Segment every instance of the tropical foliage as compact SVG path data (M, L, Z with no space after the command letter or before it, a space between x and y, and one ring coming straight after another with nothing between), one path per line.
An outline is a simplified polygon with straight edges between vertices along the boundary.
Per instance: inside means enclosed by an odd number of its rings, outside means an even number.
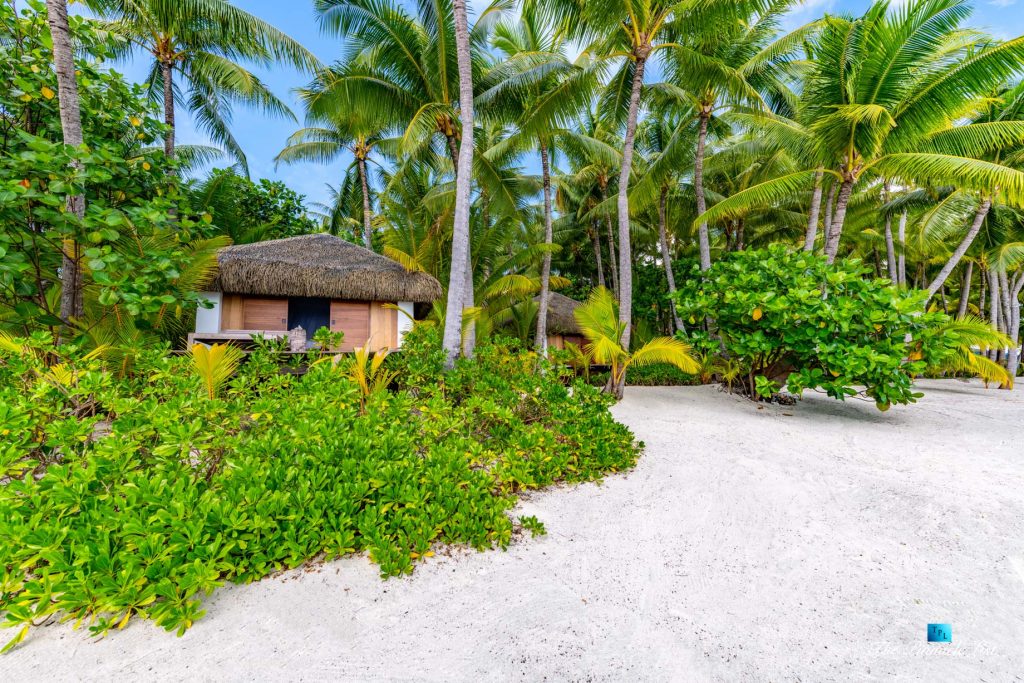
M689 345L677 339L665 337L651 339L638 348L630 350L621 344L623 324L620 320L614 296L606 288L596 288L585 303L577 308L574 314L580 329L587 342L584 348L586 362L609 366L610 374L607 389L620 398L626 374L630 367L639 367L657 364L670 364L687 373L697 373L699 366L691 354Z
M884 411L894 404L912 403L922 395L911 387L914 377L929 368L948 366L964 372L972 369L961 359L973 356L972 350L1004 347L1008 341L989 326L972 319L954 321L940 311L922 313L923 292L899 290L887 280L870 277L869 269L855 260L844 261L840 267L830 266L824 257L778 246L765 250L746 250L717 261L704 275L693 273L677 294L680 313L692 324L712 314L716 317L716 334L700 338L700 346L710 350L720 345L742 365L741 383L747 393L770 399L775 392L771 387L783 386L796 395L805 390L820 390L837 399L865 395ZM1004 372L990 378L1011 381Z
M205 133L232 155L247 175L248 161L230 128L233 105L244 104L271 115L290 117L292 112L244 64L270 65L284 63L306 70L316 69L320 63L309 51L278 29L228 2L166 2L162 0L87 0L86 4L107 21L100 25L119 39L113 45L114 56L122 59L138 51L148 56L151 65L146 85L148 92L162 103L165 124L164 149L169 159L176 155L175 127L177 106L184 104Z
M678 281L695 261L703 272L730 253L780 244L837 259L858 259L905 290L926 290L925 304L957 317L980 316L1015 342L986 356L1015 375L1018 367L1024 147L1024 39L998 40L970 27L971 6L962 0L918 0L896 6L876 1L861 16L827 15L783 34L789 2L609 3L560 0L492 3L460 34L464 3L447 0L410 6L392 1L320 0L313 4L322 30L345 40L346 50L328 67L275 27L227 3L124 3L95 0L98 19L69 18L78 47L82 124L93 155L109 140L108 157L149 172L147 183L121 187L96 173L96 156L78 159L60 148L55 81L42 5L34 3L20 20L5 6L5 60L13 65L7 92L4 170L21 202L4 207L22 223L22 238L4 236L19 265L8 264L9 320L67 328L74 310L78 334L90 335L97 319L118 321L93 341L139 340L150 329L175 342L190 322L190 288L200 285L217 239L245 242L324 229L357 241L449 285L429 315L462 340L447 352L471 356L475 342L497 332L518 336L547 353L547 291L562 289L583 301L595 287L608 286L617 300L623 347L674 333L692 342L715 332L715 312L688 324L671 302ZM217 171L196 182L189 177L221 151L174 143L174 110L182 104L230 158L245 160L230 130L230 105L251 103L271 113L288 113L249 68L285 64L313 74L298 92L307 119L276 158L279 163L351 162L331 185L329 199L307 211L301 197L279 183L249 182L241 171ZM134 264L127 248L116 250L106 209L112 203L153 207L144 221L124 212L148 252ZM105 62L140 53L152 58L153 70L142 88L128 86ZM166 273L120 282L117 293L98 291L106 278L156 264ZM19 157L27 132L69 157ZM88 208L80 222L55 209L75 191ZM26 255L27 225L54 226ZM86 305L68 310L61 298L69 285L84 293ZM456 172L469 132L473 136L472 171ZM80 178L47 193L49 176L66 177L72 168ZM132 319L105 309L121 296ZM167 258L148 258L157 245L173 249ZM98 221L84 234L67 226Z
M520 490L591 479L632 466L639 447L607 409L627 381L713 382L762 400L810 390L872 400L881 409L916 401L915 377L973 375L1011 389L1020 361L1020 300L1024 279L1024 37L1001 40L973 28L966 0L874 1L858 16L828 14L784 34L789 0L497 0L474 16L464 0L313 0L318 25L341 46L326 65L284 32L226 0L86 0L91 15L69 14L66 0L0 3L0 463L0 611L18 643L32 625L59 615L103 633L141 616L180 633L202 615L201 596L225 581L248 581L319 558L365 551L386 576L405 573L441 544L505 547L517 522L507 514ZM340 338L321 332L317 350L282 362L280 345L260 339L245 358L234 346L195 347L177 355L223 246L318 231L343 235L446 284L445 296L422 311L400 354L324 356ZM254 180L231 119L237 105L296 122L275 160L278 164L343 163L323 202L311 206L281 182ZM547 356L553 289L583 301L574 318L585 342ZM282 66L301 72L302 125L257 73ZM132 84L110 66L134 56L151 65L143 84ZM178 144L178 115L183 110L212 145ZM518 525L542 534L543 523L526 515ZM223 157L233 168L199 172ZM603 393L585 380L605 378Z
M314 365L305 376L280 372L275 356L259 350L232 375L234 362L224 347L194 352L192 360L157 352L140 359L132 377L118 379L96 358L70 348L60 364L52 364L52 339L41 333L31 338L0 337L0 432L7 434L0 457L0 610L16 644L32 626L54 616L86 625L100 635L140 617L181 634L203 615L202 597L226 581L250 581L311 560L365 551L385 576L403 574L448 543L483 549L508 546L515 523L507 514L520 491L563 482L587 481L633 466L638 450L629 431L610 418L607 396L579 380L574 385L556 366L536 374L534 355L505 344L483 345L474 363L463 363L444 376L436 327L418 331L387 374L403 382L393 391L372 391L372 383L382 381L379 367L369 369L369 386L355 369L329 363Z
M80 60L82 126L89 144L76 148L63 145L54 73L50 65L49 32L43 15L30 12L18 20L6 5L0 8L0 58L4 65L0 95L0 223L0 325L24 333L40 329L73 328L81 334L112 334L130 327L164 328L180 306L194 305L196 287L208 273L210 249L213 233L205 230L203 217L183 211L173 218L170 211L183 199L178 187L166 183L166 170L173 167L160 150L148 146L164 132L140 86L128 85L117 73L102 68L102 58L110 53L112 38L86 21L75 20L76 37L93 57ZM65 255L79 268L83 302L80 316L61 315L61 272L67 265ZM86 206L81 216L66 209L65 196L84 195Z

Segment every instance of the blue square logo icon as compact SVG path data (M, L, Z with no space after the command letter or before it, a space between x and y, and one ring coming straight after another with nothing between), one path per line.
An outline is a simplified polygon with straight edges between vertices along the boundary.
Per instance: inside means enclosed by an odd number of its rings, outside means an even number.
M950 624L927 624L927 641L938 643L951 643L952 637L952 630Z

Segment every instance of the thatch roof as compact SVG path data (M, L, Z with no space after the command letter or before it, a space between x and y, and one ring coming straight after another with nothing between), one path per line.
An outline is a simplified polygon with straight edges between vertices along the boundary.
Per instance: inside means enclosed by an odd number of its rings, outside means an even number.
M549 292L548 299L548 309L547 330L549 334L566 335L580 335L581 331L573 314L576 308L582 303L556 292ZM533 299L539 303L540 295Z
M407 271L401 264L365 248L328 234L314 234L228 247L220 251L218 257L218 275L213 285L214 290L230 293L269 296L317 297L366 301L395 301L430 302L442 297L441 284L428 273Z

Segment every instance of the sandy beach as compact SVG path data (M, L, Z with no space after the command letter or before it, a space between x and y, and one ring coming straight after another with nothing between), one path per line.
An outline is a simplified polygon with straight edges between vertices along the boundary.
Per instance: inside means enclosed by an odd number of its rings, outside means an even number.
M1024 657L1024 391L985 390L979 383L924 381L920 404L879 413L872 403L809 395L795 406L760 406L712 388L630 388L614 412L647 444L636 470L596 483L533 493L523 498L519 513L539 516L549 535L518 540L507 552L458 551L428 559L410 577L383 581L366 557L351 557L246 585L221 588L206 602L207 614L182 639L140 620L100 641L65 624L38 628L14 651L0 658L2 677L6 681L107 680L494 680L811 681L1022 680ZM930 621L952 624L952 644L927 644L924 637Z

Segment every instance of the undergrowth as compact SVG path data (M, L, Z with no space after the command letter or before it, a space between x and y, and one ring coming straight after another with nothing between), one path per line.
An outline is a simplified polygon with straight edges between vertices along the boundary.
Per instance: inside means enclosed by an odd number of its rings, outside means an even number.
M536 373L537 357L501 340L481 347L475 361L464 361L445 375L435 330L416 328L403 352L388 359L388 368L397 372L389 390L364 394L346 362L314 364L305 375L282 372L270 353L258 349L214 395L205 389L185 358L160 353L142 354L131 377L119 378L103 368L102 359L54 348L45 335L8 341L0 354L0 607L5 626L18 629L8 646L16 645L33 625L68 619L101 635L140 616L181 634L203 615L202 597L227 581L246 582L311 561L365 551L384 577L405 574L442 543L485 549L508 546L515 522L508 516L518 492L557 483L594 480L634 465L639 449L628 429L611 419L608 396L552 366Z

